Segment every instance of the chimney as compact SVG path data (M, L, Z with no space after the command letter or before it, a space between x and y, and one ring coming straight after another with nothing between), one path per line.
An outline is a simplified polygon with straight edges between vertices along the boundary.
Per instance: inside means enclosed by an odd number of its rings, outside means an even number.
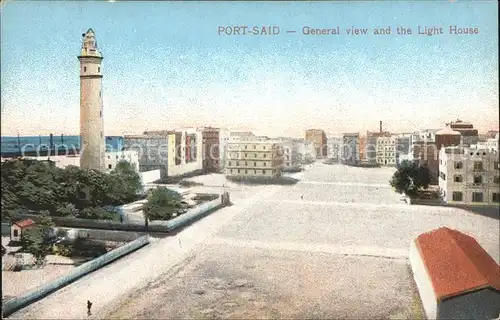
M382 121L380 121L380 133L384 132L382 130Z

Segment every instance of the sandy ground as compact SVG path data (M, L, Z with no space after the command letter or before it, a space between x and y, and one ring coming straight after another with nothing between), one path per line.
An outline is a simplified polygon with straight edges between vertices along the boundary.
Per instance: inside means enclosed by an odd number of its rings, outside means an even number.
M68 274L75 266L71 265L47 265L44 267L39 269L29 270L24 270L19 272L7 271L2 271L2 293L4 297L16 297L28 292L44 284L61 276Z
M303 173L302 181L292 186L251 186L227 184L221 175L211 175L194 179L214 186L229 185L234 205L220 210L171 237L153 240L152 244L74 283L14 314L11 318L66 319L87 318L85 304L88 298L94 302L92 318L302 318L418 318L421 313L419 301L415 293L407 259L410 241L420 233L442 226L453 227L473 236L499 262L498 220L453 208L405 205L387 184L394 168L356 168L337 165L316 164Z

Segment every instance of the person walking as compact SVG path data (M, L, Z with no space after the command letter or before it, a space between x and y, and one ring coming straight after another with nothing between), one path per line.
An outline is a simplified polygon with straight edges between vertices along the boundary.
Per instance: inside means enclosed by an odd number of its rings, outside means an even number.
M88 316L91 316L92 313L91 312L92 304L93 303L88 300L87 301L87 310L88 310L87 312Z

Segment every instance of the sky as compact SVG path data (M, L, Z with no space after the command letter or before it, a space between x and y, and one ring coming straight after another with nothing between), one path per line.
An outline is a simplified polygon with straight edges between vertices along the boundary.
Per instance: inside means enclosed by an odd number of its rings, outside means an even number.
M383 120L384 129L393 132L409 132L421 128L442 128L445 123L459 118L473 123L480 132L499 129L498 55L498 14L496 1L410 1L266 2L197 2L117 1L7 1L1 8L1 135L79 134L79 62L77 58L81 47L82 34L91 28L95 31L98 46L104 56L102 85L105 135L137 134L144 131L208 125L243 130L271 136L303 136L306 128L320 128L329 133L376 131ZM273 26L279 28L279 35L228 35L217 32L227 26ZM338 35L304 35L303 28L337 28L341 29ZM449 26L478 28L479 34L449 35ZM444 34L430 36L417 33L419 27L443 27ZM346 28L368 28L367 35L347 35ZM391 27L390 35L374 35L373 28ZM412 28L412 35L397 35L397 27Z

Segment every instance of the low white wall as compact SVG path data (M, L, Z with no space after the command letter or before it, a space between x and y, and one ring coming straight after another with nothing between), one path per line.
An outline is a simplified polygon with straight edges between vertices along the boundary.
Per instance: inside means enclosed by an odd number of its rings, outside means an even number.
M437 315L437 301L432 284L418 249L415 241L411 241L409 258L411 267L413 272L413 276L418 289L419 293L426 315L427 319L436 319Z
M144 172L140 172L141 177L142 181L143 184L152 183L160 179L161 177L161 170L157 169L157 170L146 171Z
M148 236L144 236L133 241L125 245L111 251L93 260L83 264L74 269L67 275L58 278L38 288L19 297L17 297L7 301L3 306L2 315L5 317L22 308L32 303L57 290L79 278L127 254L148 244L149 240Z

